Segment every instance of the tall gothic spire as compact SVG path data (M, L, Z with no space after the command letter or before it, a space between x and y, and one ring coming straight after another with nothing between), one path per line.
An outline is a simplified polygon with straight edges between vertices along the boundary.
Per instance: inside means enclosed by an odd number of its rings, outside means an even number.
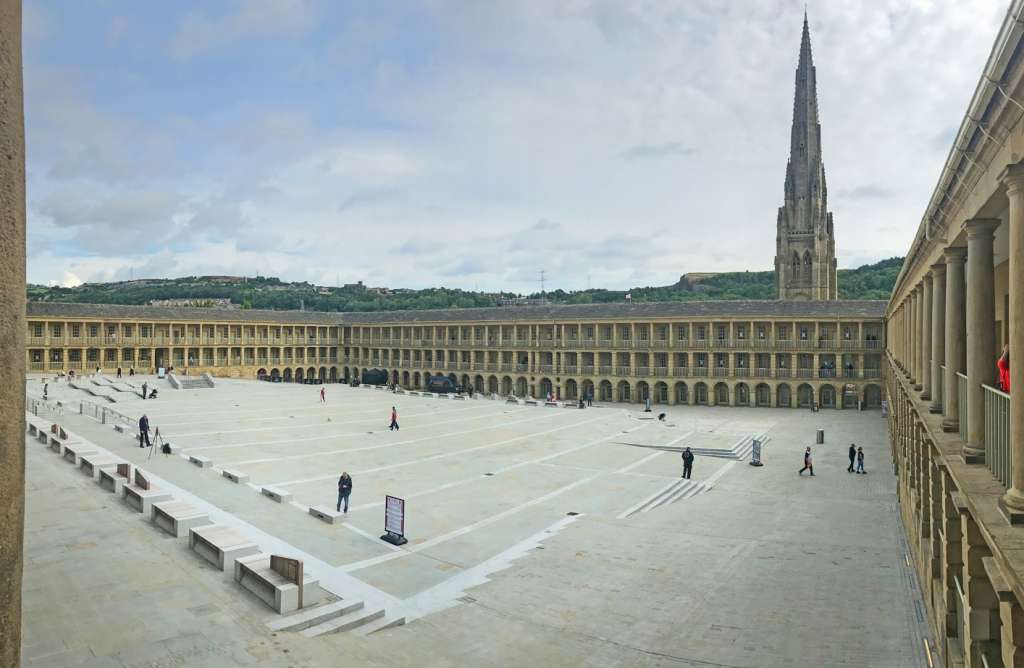
M821 139L816 82L807 14L805 9L798 63L796 68L790 154L786 169L784 206L779 209L778 221L776 269L780 299L806 298L813 299L834 299L836 294L834 244L831 214L827 211L827 189L821 151Z

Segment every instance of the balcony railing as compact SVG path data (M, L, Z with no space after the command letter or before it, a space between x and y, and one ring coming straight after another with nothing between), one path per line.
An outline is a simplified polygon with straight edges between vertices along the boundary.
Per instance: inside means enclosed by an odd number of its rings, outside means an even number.
M1010 395L984 384L985 448L985 464L997 479L1007 488L1011 487L1012 455L1009 426L1010 410Z
M958 410L959 432L960 439L966 443L968 427L967 408L968 383L967 376L957 371L957 388Z

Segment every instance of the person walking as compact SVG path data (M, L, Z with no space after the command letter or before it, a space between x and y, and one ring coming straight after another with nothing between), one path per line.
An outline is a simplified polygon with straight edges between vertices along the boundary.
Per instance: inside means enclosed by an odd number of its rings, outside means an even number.
M682 476L685 480L691 478L694 455L689 447L686 447L682 453L683 467L683 472Z
M347 472L343 472L340 477L338 483L338 489L337 512L341 512L344 504L344 513L347 514L349 502L349 498L352 491L352 479Z
M800 469L798 473L801 475L806 470L810 470L810 476L814 476L813 467L813 460L811 450L812 449L808 446L805 451L804 456L804 465L802 469Z
M122 378L122 369L121 367L117 367L116 372L116 376L117 380Z
M857 452L856 458L857 462L856 474L866 474L866 471L864 469L864 455L862 447L858 447Z
M43 392L43 399L46 400L48 399L48 383L44 383Z
M129 369L129 377L134 377L135 374L134 369L135 368L131 367Z
M399 430L398 416L396 408L393 406L392 408L389 429L392 431Z
M848 453L850 462L848 469L847 468L848 472L854 472L855 461L857 454L857 449L854 444L851 443Z
M588 390L587 395L587 407L592 407L593 403L593 392Z
M149 437L149 423L148 416L144 414L139 421L139 431L140 433L139 438L140 448L147 447L151 445Z
M142 386L142 398L143 400L147 399L147 390L148 386L146 382L144 382Z
M325 388L321 386L320 393L320 399L322 404L326 404L325 392Z
M1003 392L1010 393L1010 369L1009 346L1005 344L1002 353L997 362L997 366L1000 386Z

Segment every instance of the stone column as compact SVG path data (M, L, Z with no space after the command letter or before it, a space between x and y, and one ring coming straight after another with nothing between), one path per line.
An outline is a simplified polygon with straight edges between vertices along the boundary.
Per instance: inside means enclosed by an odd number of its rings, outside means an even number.
M931 367L932 350L933 280L930 272L923 277L922 310L922 329L920 338L922 342L922 390L921 399L930 401L932 394L932 380Z
M931 375L933 382L932 396L933 400L930 409L930 413L941 413L944 399L941 392L938 388L945 382L940 368L945 362L945 303L946 299L945 278L945 263L937 263L931 267L932 283L932 324L931 335L932 339L931 348L932 352Z
M1008 316L1009 326L1008 344L1013 357L1020 358L1024 351L1024 164L1018 163L1007 167L1002 176L1009 200L1009 312ZM1003 498L1005 508L1016 512L1021 520L1024 515L1024 365L1018 361L1010 365L1010 386L1011 392L1009 420L1012 468L1012 485Z
M25 223L25 177L21 26L21 0L1 0L0 5L0 153L4 158L0 164L0 268L0 365L6 376L14 381L0 385L0 537L0 562L4 570L0 580L0 666L16 666L20 665L22 571L23 567L25 443L25 401L24 390L26 330Z
M984 463L985 455L984 385L995 386L996 360L993 247L994 231L1002 221L998 219L978 219L967 220L968 245L966 306L967 310L966 328L969 345L967 349L966 372L968 378L967 395L968 437L963 451L966 463Z
M914 389L917 391L923 391L923 360L924 338L923 317L924 312L923 305L923 282L917 285L914 292L914 301L915 305L913 314L914 320L914 376L915 382Z
M962 247L948 247L943 254L947 269L946 283L945 336L946 368L945 376L944 417L942 427L945 432L956 432L959 428L957 385L957 372L965 371L966 363L965 328L964 264L966 257L966 249Z

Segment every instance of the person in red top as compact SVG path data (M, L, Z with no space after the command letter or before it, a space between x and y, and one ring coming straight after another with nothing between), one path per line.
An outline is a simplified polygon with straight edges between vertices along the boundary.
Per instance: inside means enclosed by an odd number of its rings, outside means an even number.
M1008 394L1010 391L1009 360L1009 349L1008 345L1004 345L1002 354L997 362L997 366L999 374L999 378L1001 389Z
M398 417L397 410L393 405L392 409L389 430L399 430Z
M320 394L321 403L326 403L325 392L325 388L321 387Z

